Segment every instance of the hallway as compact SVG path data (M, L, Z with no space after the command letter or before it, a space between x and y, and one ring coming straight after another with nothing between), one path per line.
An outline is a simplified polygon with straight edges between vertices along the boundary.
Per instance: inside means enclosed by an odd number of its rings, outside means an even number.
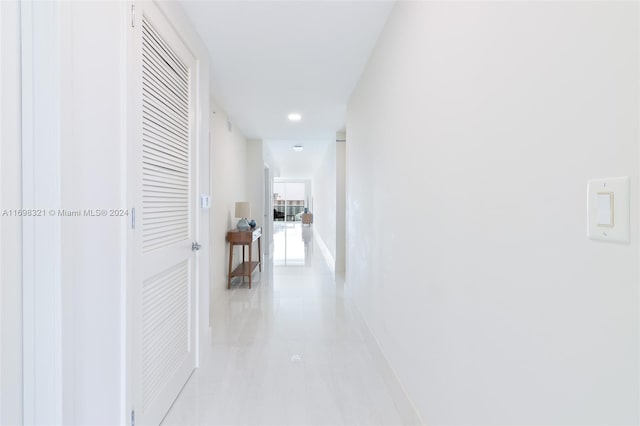
M179 425L640 425L640 1L273 1L62 1L0 0L0 425L138 426ZM251 260L229 245L252 243L260 234L246 229L245 220L261 225L262 254L253 246ZM265 251L269 254L252 276L253 288L233 275L248 274Z
M383 376L384 366L368 342L365 329L357 312L343 296L343 283L333 278L313 237L313 230L298 223L280 223L274 230L275 253L284 253L285 238L289 247L304 247L304 253L288 254L298 260L305 259L294 266L273 266L273 262L268 262L261 275L256 275L253 289L237 284L212 304L211 330L213 343L208 355L194 373L164 421L162 425L208 424L316 424L331 425L354 424L402 424L401 417L392 398L392 393Z

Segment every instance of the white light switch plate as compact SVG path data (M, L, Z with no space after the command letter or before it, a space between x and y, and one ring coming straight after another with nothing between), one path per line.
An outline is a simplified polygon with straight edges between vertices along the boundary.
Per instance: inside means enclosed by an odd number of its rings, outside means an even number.
M590 239L597 240L624 243L628 243L630 239L630 179L626 177L596 179L588 181L588 235Z
M204 209L209 209L211 205L210 196L206 194L201 194L201 208Z

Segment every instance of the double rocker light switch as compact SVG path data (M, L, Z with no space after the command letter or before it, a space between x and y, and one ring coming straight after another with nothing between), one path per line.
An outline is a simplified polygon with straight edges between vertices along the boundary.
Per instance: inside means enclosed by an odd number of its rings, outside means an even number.
M629 198L630 194L628 177L619 177L621 178L598 179L589 181L588 186L588 235L590 239L624 243L629 242L629 236L630 228L629 224L630 214L630 207Z

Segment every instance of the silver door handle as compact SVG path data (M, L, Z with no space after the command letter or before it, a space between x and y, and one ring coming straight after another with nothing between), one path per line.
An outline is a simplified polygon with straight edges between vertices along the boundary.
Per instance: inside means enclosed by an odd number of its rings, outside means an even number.
M194 242L192 244L192 251L199 251L201 247L200 243Z

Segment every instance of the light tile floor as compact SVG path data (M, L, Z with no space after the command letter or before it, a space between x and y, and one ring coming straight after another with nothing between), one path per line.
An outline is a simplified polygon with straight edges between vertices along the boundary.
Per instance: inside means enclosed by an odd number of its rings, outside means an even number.
M165 419L162 425L372 425L402 424L401 419L376 360L365 342L361 320L343 294L343 285L334 279L313 239L313 229L298 224L276 223L274 257L275 263L291 265L283 259L284 248L280 247L287 239L287 257L294 260L292 266L266 266L262 273L254 276L253 288L249 290L245 284L238 283L212 304L212 320L210 353L194 373Z

